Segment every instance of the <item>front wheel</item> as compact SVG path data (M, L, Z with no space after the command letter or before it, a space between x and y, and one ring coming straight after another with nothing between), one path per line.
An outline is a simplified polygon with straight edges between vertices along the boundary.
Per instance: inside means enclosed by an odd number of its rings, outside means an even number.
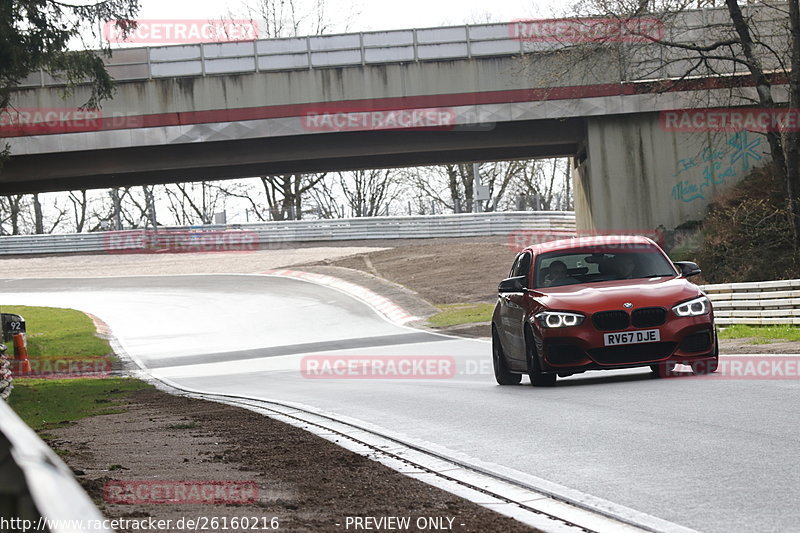
M541 366L533 344L533 340L527 332L525 337L528 363L528 371L532 387L549 387L555 385L557 376L555 373L546 373L541 371Z
M719 363L719 359L718 355L716 355L709 359L702 360L691 363L692 370L695 375L704 375L713 373L718 370Z
M499 385L515 385L521 382L521 375L510 372L498 338L496 334L493 331L492 340L493 363L494 373L496 380Z

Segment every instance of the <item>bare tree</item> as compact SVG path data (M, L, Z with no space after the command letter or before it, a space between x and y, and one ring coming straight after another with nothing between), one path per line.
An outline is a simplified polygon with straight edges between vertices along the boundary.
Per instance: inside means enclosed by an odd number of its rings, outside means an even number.
M600 47L619 51L622 80L631 79L661 78L660 90L667 91L698 75L729 79L737 75L747 75L756 90L755 101L733 83L727 105L739 105L750 102L767 109L778 108L775 95L777 85L788 84L788 106L795 111L800 105L800 8L797 0L785 2L762 1L743 8L738 0L724 0L726 18L713 17L700 28L692 28L686 21L695 16L690 9L709 6L707 1L670 0L581 0L574 6L577 14L627 19L644 15L661 19L668 30L662 36L642 35L644 43L625 46L603 42L593 43L595 53ZM800 255L800 132L795 128L785 128L765 133L770 149L775 176L785 188L792 225L795 254Z
M72 206L73 218L76 233L82 233L87 220L88 201L87 198L87 191L84 189L77 192L73 191L69 191L69 199Z
M322 219L334 219L346 217L346 210L344 204L340 202L341 198L333 180L327 179L323 179L316 186L309 190L309 198L316 206L315 210L318 217Z
M272 220L300 220L302 216L302 202L305 195L325 177L326 173L319 174L287 174L276 176L261 176L261 180L266 197L270 215Z
M383 213L387 213L391 202L396 199L399 192L396 179L396 173L391 169L371 169L369 170L358 170L346 173L338 173L340 187L348 206L355 217L368 217L377 216Z
M10 224L10 234L17 235L21 234L21 229L23 222L23 213L27 208L25 195L11 195L9 196L0 197L0 208L2 211L2 226L0 226L3 233L7 233L6 229L6 224Z
M225 189L215 184L206 181L197 183L178 183L173 186L165 186L163 190L169 203L169 209L176 221L180 225L189 225L197 223L206 224L211 224L220 203L224 203Z
M549 160L533 160L521 162L519 170L510 186L511 197L508 202L514 201L516 209L531 208L537 210L568 210L572 207L569 159L551 159Z
M432 201L443 209L457 213L474 210L474 180L473 165L468 163L406 169L403 174L406 182L416 197ZM509 208L508 196L511 191L515 194L534 194L539 191L528 191L521 183L534 174L534 168L538 163L526 160L518 161L485 162L478 165L482 185L489 187L490 197L484 210L495 211ZM424 200L421 205L426 205Z

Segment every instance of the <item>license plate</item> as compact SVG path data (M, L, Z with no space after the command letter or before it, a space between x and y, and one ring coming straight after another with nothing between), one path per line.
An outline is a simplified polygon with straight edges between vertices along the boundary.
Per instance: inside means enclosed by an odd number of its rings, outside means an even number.
M660 334L658 329L653 329L651 330L644 330L614 333L608 333L604 334L604 341L606 346L610 346L654 342L660 342Z

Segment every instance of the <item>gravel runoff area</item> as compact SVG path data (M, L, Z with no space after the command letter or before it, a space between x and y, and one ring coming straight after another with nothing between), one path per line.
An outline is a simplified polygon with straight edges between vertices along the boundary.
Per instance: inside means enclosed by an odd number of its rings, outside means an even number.
M48 432L48 443L57 450L106 517L123 521L117 531L144 531L143 525L164 521L159 531L255 531L319 532L354 531L355 519L393 517L410 522L405 531L439 530L433 524L446 525L448 530L462 532L536 532L533 528L389 468L303 430L241 408L168 394L154 389L138 390L122 401L122 413L90 417ZM233 482L225 492L203 493L204 488ZM189 499L209 496L228 500L224 503L193 502ZM145 498L174 500L142 502Z

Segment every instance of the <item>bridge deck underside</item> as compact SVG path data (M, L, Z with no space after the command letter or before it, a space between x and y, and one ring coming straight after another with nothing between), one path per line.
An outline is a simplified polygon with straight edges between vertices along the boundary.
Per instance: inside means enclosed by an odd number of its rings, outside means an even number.
M585 119L569 119L500 123L474 131L370 131L166 145L50 154L38 154L12 157L3 170L0 194L25 193L97 188L247 177L288 173L413 166L456 162L566 156L575 155L585 141Z

